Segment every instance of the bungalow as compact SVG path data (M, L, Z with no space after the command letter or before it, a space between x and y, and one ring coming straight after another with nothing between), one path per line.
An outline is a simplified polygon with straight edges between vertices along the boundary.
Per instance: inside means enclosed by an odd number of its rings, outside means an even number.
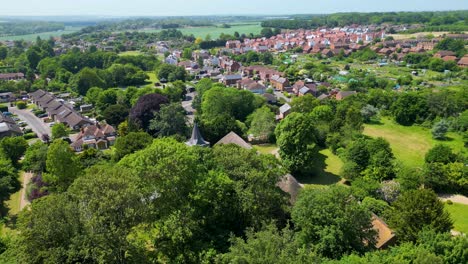
M463 67L464 68L468 67L468 56L465 56L459 60L457 64L458 64L459 67Z
M347 97L357 94L357 92L355 91L339 91L336 95L336 100L342 100L346 98Z
M80 132L77 136L75 142L72 143L71 146L76 152L82 151L86 146L91 148L100 149L98 150L106 149L113 145L115 141L116 137L116 132L114 128L110 125L106 125L102 127L98 124L92 125L82 128Z
M26 77L25 76L23 73L19 72L17 73L0 73L0 81L11 81L22 80Z
M72 106L65 104L62 100L58 100L51 94L42 90L38 90L30 94L32 101L39 107L48 113L49 117L55 121L63 123L69 126L73 129L77 129L85 126L93 124L93 122L86 118L85 118L75 111Z
M435 53L433 57L438 58L443 58L447 56L453 56L457 55L455 53L451 51L442 50Z
M14 96L13 93L9 92L4 92L6 93L0 93L0 101L1 103L13 101L14 100Z
M227 86L231 86L236 85L238 81L242 80L242 76L240 75L224 75L220 80L220 82Z
M1 113L0 114L0 138L6 137L19 136L23 135L23 133L21 129L11 117L6 116Z
M241 89L248 90L254 93L259 94L264 94L266 89L267 88L263 85L253 80L249 79L243 79L237 82L238 89Z

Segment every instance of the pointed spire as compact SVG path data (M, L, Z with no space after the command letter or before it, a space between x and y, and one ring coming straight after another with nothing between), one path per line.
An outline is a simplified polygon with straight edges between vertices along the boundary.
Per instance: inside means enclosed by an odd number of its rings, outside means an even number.
M195 122L194 125L191 138L186 142L186 145L191 146L203 146L201 147L209 146L210 144L210 143L204 140L200 132L197 124Z

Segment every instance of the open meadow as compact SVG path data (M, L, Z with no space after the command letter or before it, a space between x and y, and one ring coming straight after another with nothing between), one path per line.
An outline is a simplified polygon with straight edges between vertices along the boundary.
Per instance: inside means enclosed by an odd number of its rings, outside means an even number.
M463 142L461 136L455 133L448 132L447 135L448 139L444 141L436 140L432 138L431 130L420 126L402 126L387 118L382 118L380 123L368 124L364 125L364 134L375 138L382 137L388 141L397 159L404 165L412 168L422 166L424 163L424 157L427 151L439 143L450 146L455 152L460 152L463 148Z

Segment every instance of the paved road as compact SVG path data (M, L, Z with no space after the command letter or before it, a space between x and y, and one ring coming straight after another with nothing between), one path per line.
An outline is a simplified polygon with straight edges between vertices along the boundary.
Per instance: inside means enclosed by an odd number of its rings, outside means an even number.
M31 111L30 109L25 109L21 110L16 108L17 107L9 107L9 111L14 114L18 115L19 118L27 123L30 128L37 134L40 139L42 135L46 134L50 136L51 136L51 131L50 127L39 118L34 115Z
M182 106L185 110L187 113L187 117L190 124L193 124L194 120L194 114L195 110L192 106L192 102L195 96L196 96L196 92L191 92L193 93L188 93L186 94L186 98L183 102L182 100Z

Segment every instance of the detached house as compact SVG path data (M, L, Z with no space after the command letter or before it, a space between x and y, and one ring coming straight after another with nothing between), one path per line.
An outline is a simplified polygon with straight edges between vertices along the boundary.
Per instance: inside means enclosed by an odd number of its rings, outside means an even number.
M82 128L75 141L70 146L77 152L81 151L86 147L93 148L101 150L106 149L113 145L115 141L116 137L116 132L114 128L109 125L101 126L99 124L95 125L92 125Z
M287 78L279 76L280 75L275 75L271 77L270 81L273 87L274 86L277 90L284 91L288 86L289 88L290 84Z

